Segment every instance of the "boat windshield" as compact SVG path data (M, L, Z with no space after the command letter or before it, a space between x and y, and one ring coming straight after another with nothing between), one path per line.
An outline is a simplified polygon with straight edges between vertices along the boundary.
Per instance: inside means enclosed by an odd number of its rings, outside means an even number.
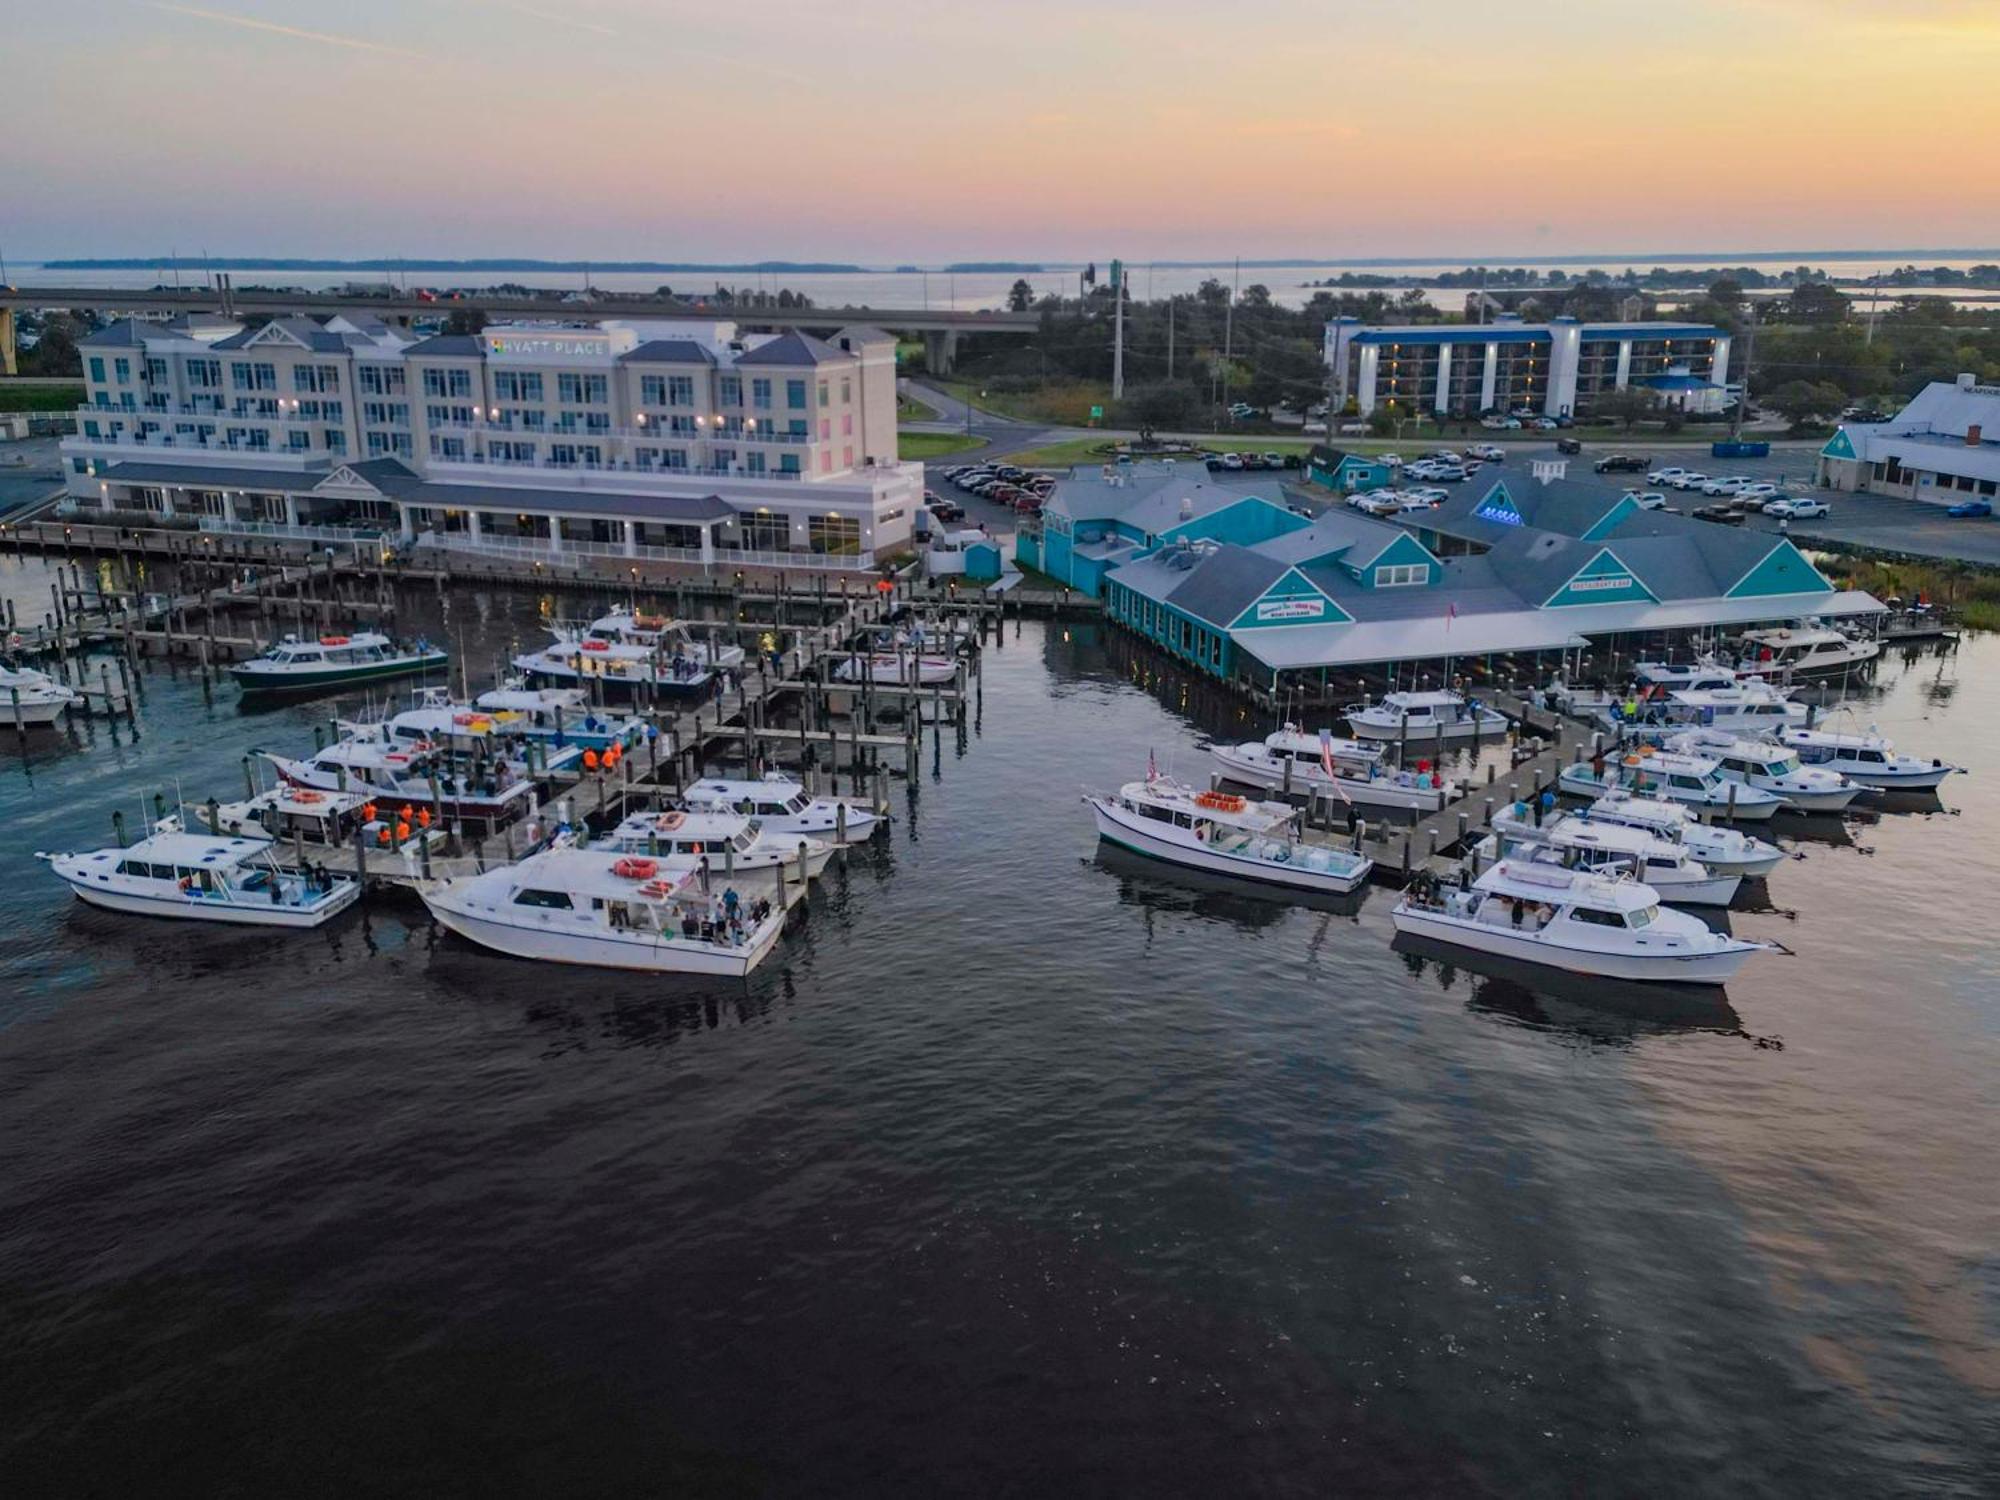
M1628 926L1633 929L1643 929L1652 925L1655 914L1655 908L1639 908L1626 913Z
M1776 776L1788 774L1801 770L1801 764L1796 754L1788 754L1766 760L1762 768L1764 774Z

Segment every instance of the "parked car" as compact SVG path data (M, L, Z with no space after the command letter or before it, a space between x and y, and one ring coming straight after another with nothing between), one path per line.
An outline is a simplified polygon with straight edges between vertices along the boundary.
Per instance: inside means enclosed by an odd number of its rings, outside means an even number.
M1399 514L1404 508L1400 496L1392 491L1381 491L1359 497L1354 507L1369 515L1386 518Z
M1593 465L1594 472L1601 473L1645 472L1648 468L1648 459L1642 456L1623 453L1612 453L1599 458ZM1678 470L1665 471L1647 475L1650 483L1663 483L1662 474L1682 472Z
M1402 512L1420 512L1436 508L1441 502L1437 497L1441 492L1430 490L1415 490L1402 492L1398 496L1398 509Z
M1557 418L1546 416L1535 417L1530 425L1534 430L1543 431L1558 431L1563 424Z
M1694 518L1721 524L1736 526L1743 524L1743 516L1731 507L1724 504L1714 504L1697 508L1692 513Z
M1684 491L1697 490L1707 479L1706 475L1700 472L1688 471L1666 482L1669 487Z
M1022 495L1012 502L1017 514L1039 514L1043 507L1043 502L1040 497L1031 495Z
M1389 468L1396 469L1403 467L1405 461L1399 453L1389 452L1378 456L1377 461Z
M1674 484L1676 480L1692 472L1678 465L1651 470L1647 474L1647 483L1657 486L1665 486Z
M1436 481L1446 483L1462 483L1470 477L1471 470L1462 465L1455 464L1449 465L1440 464L1435 466L1429 477Z
M1625 493L1631 497L1639 508L1649 510L1667 510L1667 499L1664 493L1657 491L1647 491L1629 490Z
M1261 455L1265 468L1272 470L1280 470L1286 467L1286 457L1280 453L1267 451Z
M1704 481L1700 487L1701 493L1713 497L1732 495L1754 482L1752 476L1744 475L1714 476Z
M1233 452L1221 454L1221 465L1224 470L1232 471L1242 471L1246 466L1243 455Z
M1503 462L1506 457L1506 450L1497 444L1487 443L1469 445L1465 452L1470 457L1484 461Z
M1776 484L1765 482L1744 484L1728 496L1729 503L1746 512L1761 510L1768 503L1785 497L1785 492Z
M1946 512L1948 516L1956 518L1990 517L1993 513L1993 502L1983 498L1977 498L1972 500L1960 502L1949 507Z
M1450 498L1449 492L1441 488L1429 487L1419 487L1404 493L1412 497L1420 499L1433 506L1441 504Z
M1830 507L1823 501L1808 497L1786 497L1770 501L1762 506L1762 514L1784 520L1821 518L1830 514Z
M1582 450L1581 440L1566 437L1557 439L1556 447L1558 454L1574 456L1581 454Z
M1342 436L1365 436L1370 432L1370 425L1366 422L1347 422L1340 425L1338 431Z
M1286 508L1292 513L1310 520L1317 519L1316 513L1306 506L1296 503L1289 503Z

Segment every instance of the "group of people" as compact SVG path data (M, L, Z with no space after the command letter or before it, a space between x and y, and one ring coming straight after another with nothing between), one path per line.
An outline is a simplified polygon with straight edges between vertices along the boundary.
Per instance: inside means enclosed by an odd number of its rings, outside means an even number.
M763 896L747 904L732 886L717 896L710 897L705 911L692 907L685 909L682 921L683 938L741 946L749 933L762 923L771 913L771 901Z

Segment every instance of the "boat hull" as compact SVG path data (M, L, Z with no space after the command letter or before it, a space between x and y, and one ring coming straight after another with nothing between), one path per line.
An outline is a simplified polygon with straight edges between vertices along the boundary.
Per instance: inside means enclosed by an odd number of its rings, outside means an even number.
M133 915L249 926L302 929L316 928L358 901L361 887L355 882L343 882L319 907L301 908L245 901L160 897L94 886L59 873L80 901L98 908Z
M1643 794L1677 802L1719 818L1734 822L1758 822L1770 820L1784 803L1774 797L1767 800L1748 800L1741 797L1732 805L1724 799L1709 800L1706 796L1690 793L1671 787L1649 788ZM1573 765L1559 773L1559 787L1565 793L1594 800L1616 783L1600 783L1584 774L1579 775Z
M1312 870L1299 865L1273 863L1202 846L1190 846L1152 833L1141 819L1124 817L1103 798L1089 798L1100 837L1130 852L1180 866L1288 889L1334 894L1349 893L1365 882L1372 866L1368 861L1349 874Z
M22 700L17 708L7 695L0 693L0 727L15 728L33 728L48 727L56 723L70 704L66 701L50 699L42 700Z
M1646 955L1598 951L1555 944L1540 934L1399 906L1391 913L1395 930L1459 948L1579 974L1646 982L1721 984L1733 977L1756 947L1747 944L1685 954Z
M1356 738L1385 743L1405 742L1414 746L1421 746L1442 739L1448 741L1479 739L1497 740L1504 736L1509 726L1505 719L1457 721L1440 727L1434 723L1405 725L1365 719L1350 715L1346 720Z
M857 661L850 659L835 670L833 680L840 684L858 685L864 682L880 686L909 686L913 677L917 686L940 686L954 683L957 675L957 664L948 658L878 658L871 658L865 672Z
M1321 771L1293 768L1292 789L1339 796L1342 790L1354 804L1425 813L1436 811L1445 804L1444 789L1401 786L1386 778L1370 779L1351 777L1329 778ZM1283 790L1286 781L1282 769L1223 747L1214 747L1209 753L1231 780L1269 790Z
M268 671L259 669L255 662L242 663L230 668L231 675L246 694L274 695L318 692L358 683L416 675L445 667L448 659L445 653L438 652L391 662L300 671Z
M1956 768L1947 766L1927 767L1906 773L1856 769L1842 763L1830 767L1868 790L1883 791L1913 791L1936 790Z
M731 947L674 939L537 929L496 922L458 908L439 894L424 890L422 898L436 920L453 933L481 947L511 957L587 967L654 973L678 973L737 978L747 976L772 950L782 934L782 924L773 923L762 939Z
M514 665L533 685L583 689L594 693L601 686L603 699L608 702L633 702L644 688L650 698L661 700L690 701L705 699L716 690L718 676L708 669L687 678L663 677L636 677L582 672L530 658L516 658Z

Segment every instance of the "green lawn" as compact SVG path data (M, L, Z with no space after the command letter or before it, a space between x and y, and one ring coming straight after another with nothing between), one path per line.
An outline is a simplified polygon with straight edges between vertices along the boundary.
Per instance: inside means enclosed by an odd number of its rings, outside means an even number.
M0 411L20 412L67 411L84 404L85 388L81 382L71 385L18 385L0 379Z
M907 396L899 396L897 406L897 416L899 421L928 421L937 420L940 414L930 406Z
M944 432L920 432L898 429L898 455L905 460L923 460L939 458L984 446L984 440L960 433Z

